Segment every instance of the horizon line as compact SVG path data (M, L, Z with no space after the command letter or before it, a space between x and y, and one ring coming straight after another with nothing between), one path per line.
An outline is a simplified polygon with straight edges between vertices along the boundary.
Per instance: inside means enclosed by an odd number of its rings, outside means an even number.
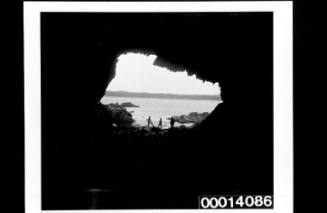
M132 91L116 90L106 90L105 93L105 95L110 92L118 92L131 93L135 93L152 94L156 94L173 95L178 95L195 96L211 96L220 97L220 94L190 94L174 93L168 93L152 92L142 92Z

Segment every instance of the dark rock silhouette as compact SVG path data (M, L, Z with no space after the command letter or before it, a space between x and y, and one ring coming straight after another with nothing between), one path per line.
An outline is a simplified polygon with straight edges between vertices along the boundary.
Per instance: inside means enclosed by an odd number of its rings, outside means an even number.
M82 209L89 208L91 200L83 191L92 188L105 188L111 190L97 204L97 208L198 208L197 203L189 200L197 200L199 194L273 194L273 114L272 13L207 13L203 15L196 13L175 13L171 14L151 13L96 13L41 13L42 101L42 209ZM147 139L137 131L132 134L114 134L118 127L113 126L114 118L103 111L104 107L98 104L108 85L115 75L115 63L119 55L131 51L158 55L155 65L168 67L175 71L186 69L189 74L195 74L200 79L212 82L220 82L222 102L202 123L192 130L173 128L163 143L146 143ZM143 140L142 146L136 143ZM139 134L137 141L134 136Z
M123 104L119 105L117 102L116 104L110 103L112 104L104 105L105 109L106 107L106 111L105 113L109 114L112 119L112 121L111 122L117 126L128 127L129 127L136 121L132 118L132 114L126 110L126 109ZM108 122L110 122L109 120Z
M199 113L197 112L192 112L187 115L173 116L170 118L167 119L171 120L169 119L173 119L177 122L182 123L196 123L201 122L207 118L209 114L208 112Z
M120 104L122 105L120 106L125 107L139 107L139 106L134 104L130 102L125 102Z

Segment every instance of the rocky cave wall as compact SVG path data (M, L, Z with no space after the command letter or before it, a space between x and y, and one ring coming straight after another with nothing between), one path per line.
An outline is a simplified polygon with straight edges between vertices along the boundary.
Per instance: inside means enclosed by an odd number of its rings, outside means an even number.
M219 83L222 90L223 103L216 108L193 139L189 139L188 147L194 147L186 157L197 156L205 162L216 162L198 165L209 174L209 182L219 178L222 182L226 180L213 174L218 167L223 173L230 173L234 180L233 190L249 190L254 193L262 191L272 191L272 187L259 181L271 178L272 171L268 165L272 166L272 76L272 13L253 14L245 13L239 14L235 13L209 14L204 15L198 14L103 14L43 13L41 17L42 67L42 140L47 142L41 147L46 154L47 167L42 167L46 178L59 172L51 169L62 165L61 172L80 174L85 169L85 165L79 167L80 159L85 159L85 153L96 152L89 147L98 140L95 136L102 127L94 117L95 106L104 94L106 88L115 75L114 65L118 56L122 53L132 51L157 54L158 60L154 63L160 66L164 66L176 71L185 69L191 74L195 74L200 79ZM63 175L55 181L70 183L76 183L78 187L82 187L84 181L78 182L76 176ZM44 187L53 188L53 182L44 181ZM211 186L202 186L209 190ZM87 156L94 158L94 153ZM226 160L231 162L225 165ZM197 165L196 160L191 161ZM71 157L74 152L75 158Z

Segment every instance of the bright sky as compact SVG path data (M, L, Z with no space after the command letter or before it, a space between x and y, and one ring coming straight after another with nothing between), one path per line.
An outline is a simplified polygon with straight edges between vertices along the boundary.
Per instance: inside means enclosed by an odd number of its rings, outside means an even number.
M146 55L138 53L126 53L128 54L123 54L118 57L118 61L116 65L116 76L110 83L107 90L114 91L144 92L153 93L168 93L179 94L216 95L220 94L220 88L218 83L204 82L202 80L196 79L196 75L188 76L186 71L180 72L172 72L167 69L153 65L153 63L157 57L156 55Z

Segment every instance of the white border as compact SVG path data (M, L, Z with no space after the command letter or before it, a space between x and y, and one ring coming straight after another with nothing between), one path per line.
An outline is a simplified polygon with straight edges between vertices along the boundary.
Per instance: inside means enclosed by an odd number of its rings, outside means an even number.
M24 2L24 43L25 111L25 213L39 213L48 211L41 211L41 120L40 43L40 12L173 12L255 12L268 11L273 12L274 28L274 117L274 209L256 210L247 209L239 210L235 209L231 210L154 210L88 210L58 211L61 213L93 213L110 211L121 212L125 211L132 212L138 212L142 211L153 212L163 211L194 212L206 212L218 211L222 213L233 212L241 213L246 212L267 213L289 213L293 212L293 84L292 80L293 64L292 46L293 40L293 5L291 1L272 1L246 2L241 2Z

